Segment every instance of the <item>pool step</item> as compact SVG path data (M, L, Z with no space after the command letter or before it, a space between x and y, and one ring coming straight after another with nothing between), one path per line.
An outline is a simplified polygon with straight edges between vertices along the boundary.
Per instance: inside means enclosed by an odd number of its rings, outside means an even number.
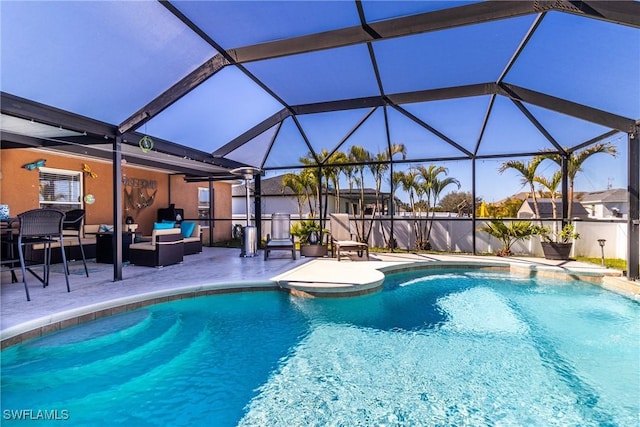
M38 384L40 388L51 387L56 387L60 385L78 382L100 375L116 375L132 366L138 365L140 369L147 369L141 361L151 353L167 348L167 343L175 339L178 334L185 332L183 323L179 317L162 335L143 343L134 349L112 355L103 355L104 357L88 360L82 363L47 372L45 379L37 372L32 374L16 373L15 374L4 372L3 386L8 385L21 385Z
M75 398L60 403L62 407L72 408L82 413L91 412L96 406L96 402L102 402L110 400L115 396L127 395L135 396L139 393L144 393L156 387L171 387L171 383L167 382L167 378L178 374L187 372L184 366L190 366L192 361L198 360L201 356L212 344L212 334L208 327L198 332L194 339L190 339L190 343L187 347L178 346L176 353L164 363L153 366L147 366L146 370L119 384L84 395L79 398Z

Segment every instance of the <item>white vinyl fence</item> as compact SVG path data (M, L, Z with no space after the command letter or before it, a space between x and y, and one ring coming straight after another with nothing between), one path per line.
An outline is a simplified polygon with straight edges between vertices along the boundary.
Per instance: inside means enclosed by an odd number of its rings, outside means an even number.
M627 247L627 223L623 220L603 220L590 222L582 221L574 221L576 231L580 234L580 238L574 241L571 257L581 256L601 258L601 249L598 243L598 239L605 239L604 254L606 258L626 259ZM435 218L430 237L433 251L473 253L473 232L471 219L451 218ZM398 248L411 250L415 249L415 239L414 224L411 219L394 218L394 235ZM373 229L369 242L370 246L383 247L390 236L391 220L380 219L373 222ZM512 252L518 255L543 256L539 235L525 241L516 243L512 248ZM480 231L476 231L476 249L478 253L494 253L503 247L501 242L485 233ZM264 216L262 226L263 240L270 232L270 216ZM480 219L475 221L477 230L484 225L484 221ZM351 226L354 233L358 221L352 218ZM553 221L544 221L543 225L551 226ZM368 228L371 218L365 220ZM292 224L296 221L292 215ZM329 221L324 227L329 228ZM505 218L505 222L512 221Z

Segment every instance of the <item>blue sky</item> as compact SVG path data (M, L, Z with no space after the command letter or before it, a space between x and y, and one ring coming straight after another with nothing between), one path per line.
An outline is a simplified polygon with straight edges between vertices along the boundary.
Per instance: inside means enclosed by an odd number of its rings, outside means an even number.
M119 124L215 54L215 50L156 2L2 1L0 83L3 91L110 123ZM503 81L634 119L640 118L640 30L587 19L564 13L549 12L512 69ZM534 16L523 17L381 41L372 44L385 94L496 81L531 26ZM283 108L284 106L237 68L227 67L138 130L210 153ZM273 2L174 2L181 11L225 49L356 25L360 24L354 1L316 2L277 1ZM358 45L249 63L245 67L287 104L293 105L376 95L380 94L367 47ZM474 151L490 100L488 96L401 105L409 112L470 151ZM535 152L551 146L509 100L498 96L478 153ZM391 143L406 143L411 158L461 156L460 152L390 107L388 111ZM617 135L611 139L621 153L616 159L601 155L589 161L577 181L577 190L587 191L626 186L626 136ZM369 110L363 110L299 116L299 120L314 149L333 148ZM562 146L573 146L604 133L609 129L531 105L525 105ZM522 190L517 175L496 173L503 160L478 160L477 193L491 202ZM364 1L365 16L370 22L472 2L404 2ZM306 154L306 145L290 120L283 125L266 165L286 166ZM363 145L374 153L386 144L384 113L379 108L345 145ZM272 133L257 138L255 147L246 147L229 156L242 161L261 162ZM445 164L467 191L472 187L468 161Z

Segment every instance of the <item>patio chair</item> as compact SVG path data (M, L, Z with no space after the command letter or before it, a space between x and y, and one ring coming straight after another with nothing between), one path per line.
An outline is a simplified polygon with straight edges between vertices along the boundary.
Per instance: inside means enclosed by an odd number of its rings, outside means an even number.
M154 229L150 241L131 244L129 247L129 259L131 264L142 266L158 267L181 263L183 262L184 252L184 243L182 234L180 228L169 228L167 229Z
M60 247L66 283L67 291L70 292L67 265L63 242L63 221L66 215L62 212L54 209L36 209L24 212L18 215L19 221L19 230L17 244L20 264L27 301L30 301L30 297L27 283L26 272L28 271L32 274L46 287L49 283L50 265L52 244ZM45 254L43 266L43 276L41 277L32 270L33 265L27 265L27 261L24 253L27 246L39 245L43 243L45 250Z
M290 214L286 213L272 213L271 229L272 233L267 235L267 241L264 250L264 260L266 261L269 255L272 250L284 250L291 251L292 259L296 260L296 254L295 245L290 230Z
M348 214L332 213L334 214L330 214L330 222L332 257L337 257L338 261L340 261L341 251L357 251L359 257L362 257L364 252L368 261L369 257L369 248L367 243L359 242L354 239L350 229L350 223Z
M70 236L77 237L81 255L85 271L87 277L89 277L88 266L87 268L85 253L82 241L82 237L85 214L85 209L76 209L66 212L63 224L63 234L66 236Z

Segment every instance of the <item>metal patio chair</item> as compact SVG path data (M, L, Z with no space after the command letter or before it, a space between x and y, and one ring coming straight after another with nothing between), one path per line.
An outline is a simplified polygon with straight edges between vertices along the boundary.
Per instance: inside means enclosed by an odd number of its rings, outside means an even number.
M83 261L86 276L89 277L88 266L87 268L85 253L82 242L82 238L85 214L85 209L76 209L66 212L63 224L63 234L66 236L77 236L82 259ZM67 265L67 273L69 271ZM71 234L67 232L73 232Z
M296 255L295 244L291 235L290 218L290 214L286 213L272 213L271 230L271 234L267 236L267 241L264 250L264 260L267 260L270 252L274 250L284 250L291 251L292 259L296 260Z
M361 258L364 252L369 260L369 248L368 244L354 240L350 228L350 222L348 214L331 213L330 216L330 222L332 257L337 257L338 261L340 261L341 251L356 251Z

